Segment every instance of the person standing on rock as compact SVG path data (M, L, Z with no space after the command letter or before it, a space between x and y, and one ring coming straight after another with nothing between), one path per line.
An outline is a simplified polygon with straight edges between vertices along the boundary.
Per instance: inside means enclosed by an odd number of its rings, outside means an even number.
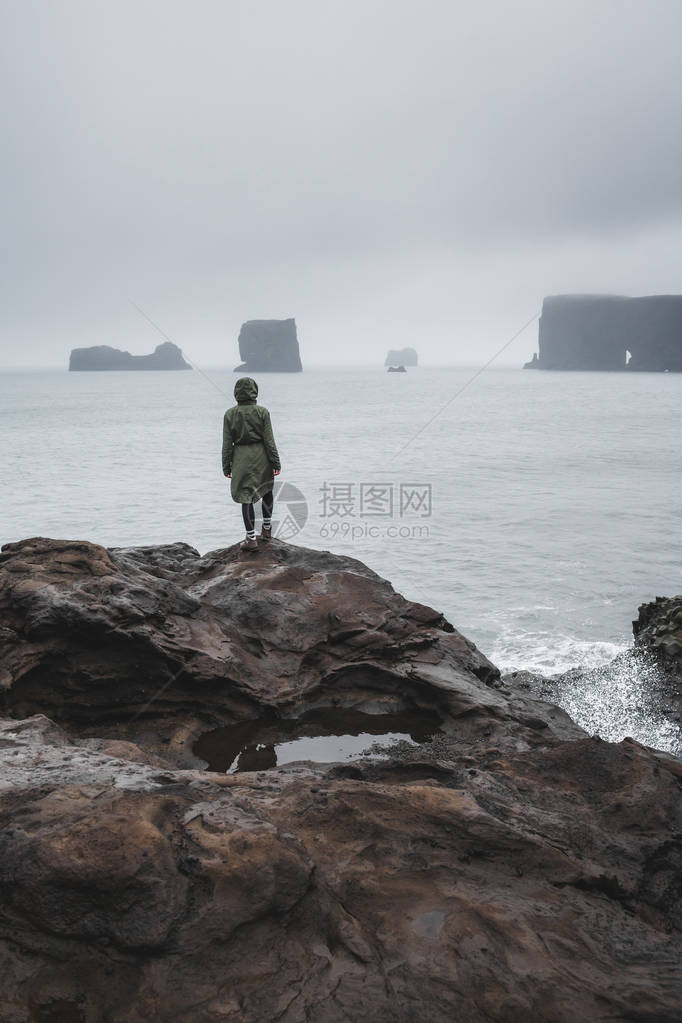
M246 530L246 540L240 545L243 550L256 551L258 547L256 539L254 501L262 500L263 523L260 539L271 540L274 477L280 473L281 465L272 429L269 411L257 403L258 385L251 377L244 377L237 380L233 393L238 404L225 411L223 426L222 465L224 475L231 480L231 496L234 501L241 504L243 519Z

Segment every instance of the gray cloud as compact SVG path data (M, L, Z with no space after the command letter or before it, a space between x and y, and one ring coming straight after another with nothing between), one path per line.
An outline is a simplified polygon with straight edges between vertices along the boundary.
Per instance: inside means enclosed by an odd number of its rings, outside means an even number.
M418 339L432 361L477 361L513 333L549 290L676 291L681 287L671 256L682 237L682 135L679 131L682 72L678 55L682 10L675 0L486 3L386 0L222 2L26 2L2 8L5 242L0 363L34 360L61 363L71 344L107 342L143 352L155 340L126 302L133 297L198 359L230 363L240 321L251 316L297 315L309 362L368 358L367 338L377 339L377 357L393 338ZM530 336L512 354L533 348Z

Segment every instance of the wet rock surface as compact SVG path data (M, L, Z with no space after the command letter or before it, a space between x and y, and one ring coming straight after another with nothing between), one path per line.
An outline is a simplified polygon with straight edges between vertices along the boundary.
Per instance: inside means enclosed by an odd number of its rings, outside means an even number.
M682 763L630 741L613 745L585 735L562 711L500 681L496 668L435 611L407 601L359 561L276 542L250 557L231 547L202 557L186 545L108 550L89 543L34 539L5 547L0 558L0 661L4 712L0 732L0 1017L8 1021L275 1021L470 1021L678 1020L682 986L680 931L682 927ZM209 773L191 747L209 728L251 723L264 714L290 725L320 709L347 713L436 715L439 732L347 764L298 763L233 774Z
M650 653L672 674L682 682L682 594L672 597L657 597L653 602L642 604L638 610L638 617L633 623L633 631L637 647Z
M0 711L18 716L45 713L75 734L141 742L144 748L175 758L176 766L191 766L190 742L206 729L256 719L269 711L289 720L321 707L380 713L427 711L441 715L465 745L484 735L514 749L537 743L536 714L560 736L580 734L567 717L548 705L539 712L534 701L497 692L498 669L436 610L403 599L388 583L358 561L273 540L249 558L236 545L201 557L188 544L109 550L86 542L35 539L4 546L0 558Z

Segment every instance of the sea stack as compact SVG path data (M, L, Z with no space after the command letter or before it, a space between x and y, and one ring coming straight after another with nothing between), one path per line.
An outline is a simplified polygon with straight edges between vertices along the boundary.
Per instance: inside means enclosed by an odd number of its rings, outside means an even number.
M170 342L163 342L157 346L151 355L135 356L128 352L105 345L73 349L70 356L69 371L156 370L188 370L192 368L184 359L180 348Z
M418 357L416 349L410 347L406 347L398 350L389 350L384 363L385 366L418 366Z
M539 324L538 353L523 367L529 369L619 371L682 371L682 296L668 295L630 298L604 295L569 295L548 296L544 300Z
M302 372L295 318L281 320L251 320L242 324L238 338L239 350L242 363L235 367L235 372Z

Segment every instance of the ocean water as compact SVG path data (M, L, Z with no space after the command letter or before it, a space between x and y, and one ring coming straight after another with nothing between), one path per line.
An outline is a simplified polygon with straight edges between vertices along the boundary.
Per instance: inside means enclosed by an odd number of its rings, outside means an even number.
M393 375L379 368L311 368L300 374L262 374L260 399L270 410L283 465L276 515L291 542L352 555L368 564L408 597L436 607L504 670L527 669L550 675L570 668L603 666L631 644L631 622L640 603L681 591L679 530L682 517L682 374L548 373L489 368L472 381L473 369L421 368ZM62 370L0 373L1 479L0 539L3 543L35 535L85 539L112 546L186 541L203 553L242 538L241 511L232 501L220 465L222 414L232 400L235 373L217 368L200 372L72 373ZM628 734L664 749L678 750L679 734L648 705L646 679L605 680L599 693L572 694L570 711L580 723L614 741Z

